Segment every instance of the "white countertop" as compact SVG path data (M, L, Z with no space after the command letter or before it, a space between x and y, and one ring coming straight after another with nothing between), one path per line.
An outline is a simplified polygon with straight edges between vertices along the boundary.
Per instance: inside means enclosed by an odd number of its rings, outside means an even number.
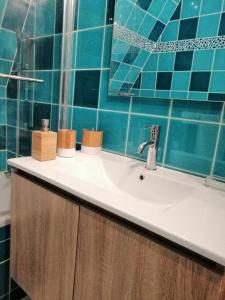
M145 170L144 163L128 158L103 152L97 156L90 156L77 152L73 159L58 158L54 161L40 162L29 157L11 159L7 162L12 166L37 177L93 204L117 215L187 248L220 264L225 266L225 192L220 191L204 185L204 179L160 167L154 172ZM139 178L142 173L146 177L146 181L141 182Z

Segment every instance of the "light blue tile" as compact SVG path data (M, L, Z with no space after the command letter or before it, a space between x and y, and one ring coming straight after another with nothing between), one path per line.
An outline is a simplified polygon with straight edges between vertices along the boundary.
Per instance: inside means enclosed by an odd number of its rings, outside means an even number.
M142 75L141 85L141 89L155 89L156 81L156 77L157 73L155 72L143 72Z
M134 113L138 113L163 116L168 116L169 112L170 104L170 100L161 99L157 99L151 98L153 99L145 98L133 98L131 111Z
M0 59L0 73L9 74L11 73L12 62L3 60ZM0 85L6 85L8 81L7 79L0 79Z
M214 64L213 69L216 70L225 70L225 49L216 49L215 52Z
M159 56L158 67L158 71L173 71L174 67L175 55L175 53L160 53Z
M209 0L202 0L202 7L201 14L209 14L219 12L221 11L221 7L222 7L223 0L213 0L215 1Z
M0 3L0 24L1 24L3 16L3 14L6 2L8 1L6 0L1 0Z
M54 36L54 69L61 69L61 51L62 35L60 34L58 34Z
M100 26L104 25L105 10L106 4L106 0L94 0L96 1L90 0L81 0L83 1L79 1L79 11L78 28L80 29L94 27Z
M5 124L6 122L6 100L4 99L0 99L0 124Z
M121 62L126 54L128 49L129 49L130 45L124 41L117 40L113 38L112 47L112 55L111 60Z
M182 91L174 91L172 90L170 95L172 99L187 99L188 95L188 92Z
M0 151L0 170L1 172L6 170L6 151Z
M17 50L17 41L15 32L7 31L9 30L0 29L0 45L1 43L0 52L0 58L9 60L13 60Z
M7 99L7 124L12 126L16 126L17 112L17 101L15 100L11 100Z
M158 60L159 54L151 54L148 60L145 65L143 70L146 71L156 71L157 69Z
M207 101L205 100L209 97L208 96L207 92L189 92L188 95L188 100L204 101Z
M140 144L141 143L149 139L149 129L145 129L146 126L157 125L161 125L161 130L159 140L159 142L157 160L158 162L162 162L163 154L165 143L165 139L167 127L167 119L163 118L152 117L136 115L131 115L129 131L128 144L127 154L131 156L135 156L140 159L140 156L136 155L136 153L137 149ZM146 158L147 154L147 149L146 149L143 154L142 158Z
M46 1L42 1L36 5L36 36L38 36L49 35L54 34L54 24L55 16L54 18L55 10L55 1L49 0L44 0Z
M166 27L163 33L162 32L161 41L164 42L177 40L178 36L179 28L179 21L171 21Z
M125 97L115 96L113 97L108 95L109 72L110 71L102 71L101 78L100 98L100 99L99 107L102 109L108 109L117 111L123 111L127 112L129 111L130 99L129 97Z
M149 57L149 52L146 51L142 49L141 50L138 55L133 64L135 66L142 68L145 64L147 61Z
M121 63L118 68L113 78L115 80L124 81L131 67L132 66L122 63Z
M225 93L225 72L219 72L214 71L216 72L212 72L211 77L211 81L209 90L211 91L209 92L218 92Z
M214 172L215 175L225 177L225 141L225 126L222 126L220 136L217 153Z
M177 4L175 4L172 0L168 0L164 6L163 10L162 10L160 15L159 16L159 20L165 24L169 23L168 22L171 18L177 6Z
M142 22L141 23L139 28L138 31L139 34L145 37L148 37L154 26L156 21L156 19L152 16L148 14L145 14L145 16Z
M128 20L126 24L126 28L127 28L132 31L137 32L145 16L145 12L137 6L136 5L135 10L134 8L129 16Z
M221 117L222 107L222 103L216 102L212 102L190 101L184 101L178 100L180 101L174 101L173 104L172 108L171 117L175 117L179 118L197 120L202 121L206 121L215 122L219 123Z
M105 28L105 34L104 49L103 64L103 68L109 68L110 66L111 53L112 39L112 26L109 26Z
M1 86L0 84L0 96L1 98L5 98L6 94L6 91L5 86Z
M220 20L221 14L215 14L213 15L203 16L199 18L199 20L197 36L199 38L209 37L216 36L218 32L218 28Z
M182 3L181 17L183 18L187 18L194 17L199 15L199 13L201 6L201 0L191 0L193 1L187 0L183 0Z
M198 71L209 70L209 72L212 68L212 64L213 60L214 50L196 50L195 52L194 50L194 55L192 67L193 70Z
M126 23L128 19L130 14L131 14L134 9L135 11L135 5L129 1L119 0L116 2L115 9L115 14L114 19L117 24L120 25L124 26Z
M188 90L190 81L190 77L191 73L189 72L175 72L173 73L172 84L172 90L180 91L184 91Z
M101 66L102 53L103 39L103 29L101 28L102 29L97 29L86 31L80 31L78 34L78 43L77 56L76 67L80 69L85 68L100 68Z
M170 166L182 169L189 172L196 172L200 174L207 175L210 173L212 160L214 152L218 128L218 125L200 123L194 122L171 120L168 142L167 146L166 159L165 163Z
M52 83L52 76L53 72L49 71L36 71L35 74L36 78L45 80L44 81L44 83L39 84L35 84L34 89L34 100L38 102L52 103L51 102Z
M110 150L114 152L123 153L125 152L125 146L127 129L128 119L128 114L125 114L114 112L99 111L99 116L98 129L103 131L103 148L107 150Z
M73 107L73 118L72 129L76 129L77 131L77 142L80 143L81 143L82 137L82 129L92 129L92 128L96 129L97 111L98 110L92 109L88 109L75 107L74 109Z
M165 0L153 0L149 7L148 12L154 16L154 17L158 18L158 17L161 13L165 4Z

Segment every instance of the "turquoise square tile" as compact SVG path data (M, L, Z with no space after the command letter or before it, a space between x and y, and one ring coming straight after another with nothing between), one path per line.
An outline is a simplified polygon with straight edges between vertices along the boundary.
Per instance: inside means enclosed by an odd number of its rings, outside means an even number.
M215 122L219 123L220 121L222 110L222 103L217 102L213 102L207 101L208 102L194 101L184 101L178 100L180 101L174 101L173 104L171 113L171 117L173 117L185 119L189 119L203 121Z
M209 71L212 70L212 64L213 60L214 50L197 50L195 51L194 52L194 56L192 65L192 69L195 71L201 71L205 70Z
M51 108L50 126L51 130L57 132L58 130L58 122L59 116L58 118L59 114L59 106L57 105L52 105Z
M210 173L216 140L218 129L218 125L201 123L195 122L171 120L168 140L165 163L166 165L181 169L188 172L192 172L204 175L208 175Z
M173 73L172 84L172 90L183 91L185 91L189 89L190 79L191 72L175 72Z
M0 263L8 259L9 258L10 246L10 241L9 239L5 241L0 243Z
M4 13L5 5L7 1L8 0L1 0L0 3L0 25L2 23L3 13Z
M225 72L215 71L211 73L211 78L210 89L209 87L210 92L219 92L224 93L225 91Z
M148 12L156 18L158 19L158 17L161 13L163 9L165 4L165 0L153 0L150 5L148 9Z
M52 93L52 103L57 104L59 103L60 97L60 88L61 72L59 71L54 71L53 74L53 79L52 86L53 84Z
M160 53L159 56L158 67L158 71L173 71L174 67L175 57L175 53Z
M198 27L197 37L200 38L208 37L217 36L218 32L218 28L221 16L221 14L213 14L215 15L202 16L199 18L199 22Z
M1 98L5 98L6 94L6 90L5 86L1 86L0 84L0 96Z
M169 112L170 106L171 101L167 99L168 100L162 99L157 99L151 98L153 99L145 98L133 98L132 105L131 109L132 113L148 114L151 115L168 116Z
M154 26L156 21L156 19L152 16L148 14L145 14L145 16L143 20L140 25L139 30L138 28L138 33L144 37L148 37Z
M99 108L102 109L106 109L118 111L123 111L128 112L129 110L130 103L130 99L129 97L125 97L115 96L113 97L108 95L109 74L109 71L102 71L101 76L101 82L100 95L100 99Z
M130 45L124 41L121 41L113 38L112 47L112 55L111 60L114 61L121 62L125 56L127 52L128 48L129 50Z
M120 0L118 0L115 5L115 13L114 20L118 25L122 25L123 26L126 24L129 17L133 10L135 10L135 5L132 3L128 1Z
M111 151L121 153L125 153L125 147L127 130L128 120L128 114L124 113L123 113L100 111L99 114L98 129L103 131L103 148Z
M222 126L220 134L219 142L218 147L216 158L214 171L214 175L225 177L225 141L225 126Z
M0 154L0 171L2 172L6 170L6 151L2 151L1 149Z
M9 74L11 73L12 62L8 61L7 61L0 59L0 73ZM0 85L6 85L8 81L7 79L0 79Z
M7 226L0 227L0 241L3 241L10 238L10 225L5 225Z
M34 86L34 101L39 102L51 103L52 82L52 78L53 72L49 71L36 71L35 74L36 78L45 80L44 81L44 83L36 84Z
M216 70L221 70L221 71L225 70L225 49L216 49L215 52L214 64L213 69Z
M202 5L201 14L210 14L220 12L222 7L223 0L213 0L215 1L209 0L202 0Z
M151 54L148 54L150 53L142 49L141 50L138 54L138 55L135 60L133 64L135 66L142 68L144 66L148 59Z
M177 40L178 39L179 25L179 21L172 21L170 22L169 22L164 31L162 34L161 39L162 42L173 41Z
M156 77L157 73L155 72L143 72L142 75L141 85L141 89L155 89L156 83Z
M6 100L4 99L0 99L0 124L5 124L6 122Z
M112 26L109 26L105 28L105 36L104 47L103 64L103 68L109 68L110 66L111 55L112 39Z
M54 69L59 69L60 71L61 67L61 56L62 40L62 35L60 34L58 34L54 36L54 62L53 60Z
M170 98L170 91L160 90L156 90L154 96L157 98L161 98L166 99Z
M151 54L145 65L143 69L143 71L156 71L157 69L158 60L159 54L154 54L156 53L152 54Z
M77 58L76 61L76 68L80 69L91 68L100 68L101 66L102 53L103 39L103 28L99 28L101 29L96 29L85 31L80 31L78 34Z
M176 8L177 8L177 4L172 1L173 0L168 0L165 4L162 11L161 12L159 16L159 20L164 23L167 24L168 22L171 18Z
M110 80L109 85L109 91L111 92L115 92L115 91L119 92L121 87L122 87L123 83L122 81ZM112 94L115 95L115 94L116 93Z
M159 140L158 152L157 157L157 161L161 163L162 162L165 143L165 139L167 127L167 119L165 118L154 117L137 115L131 115L130 121L129 132L128 143L127 154L134 157L141 158L145 159L147 156L147 150L146 148L142 156L137 155L136 153L137 149L140 144L141 143L148 140L149 138L149 129L145 129L146 126L157 125L161 125L161 130Z
M144 11L137 6L135 6L135 7L131 12L129 16L126 24L126 28L132 31L137 32L145 16L146 15Z
M7 31L9 30L0 29L0 45L1 43L0 52L0 58L13 61L17 50L17 40L15 32Z
M54 30L55 12L55 1L50 0L46 0L44 1L38 2L36 5L36 36L38 36L49 35L54 34Z
M94 0L96 1L90 0L81 0L83 1L79 1L79 11L78 16L79 14L78 23L78 28L81 29L95 27L104 25L105 18L106 0Z
M124 81L131 67L132 66L122 63L121 63L118 68L113 78L115 80Z
M183 0L182 3L181 18L187 18L194 17L199 15L199 13L201 6L201 0L191 0L193 1L187 0Z
M7 125L16 126L17 114L17 101L15 100L11 100L7 99Z
M139 95L140 97L149 98L154 98L155 94L155 90L141 90L140 88L140 94Z
M77 142L80 143L81 143L82 137L82 129L92 129L92 128L96 129L97 111L96 109L88 109L75 107L74 109L73 107L73 116L72 129L76 129L77 131Z

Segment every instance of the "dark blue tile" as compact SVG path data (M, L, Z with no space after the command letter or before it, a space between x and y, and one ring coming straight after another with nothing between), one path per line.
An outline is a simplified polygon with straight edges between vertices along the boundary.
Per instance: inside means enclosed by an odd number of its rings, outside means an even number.
M210 173L217 135L218 129L218 125L202 123L194 121L185 121L171 120L168 140L167 147L165 164L174 167L181 169L188 172L195 172L203 175L207 175Z
M211 73L209 72L192 72L191 76L190 91L205 91L207 92L209 88L210 77Z
M55 31L56 35L58 33L62 33L63 29L63 11L64 1L62 0L56 0L56 4L55 21Z
M7 103L7 124L12 126L16 126L17 112L17 102L14 100L9 100L8 98Z
M176 71L180 71L191 70L193 57L193 51L185 51L183 52L177 52L176 54L174 70Z
M20 129L19 134L19 154L23 156L30 156L31 154L31 131L25 130Z
M225 35L225 11L221 16L221 18L219 30L219 35Z
M77 106L81 106L88 107L97 108L98 104L99 87L100 79L100 71L96 70L97 71L91 70L89 71L77 71L75 77L75 84L74 101L74 105Z
M225 94L217 93L209 93L208 98L208 100L213 101L225 101Z
M196 36L197 29L198 23L198 18L188 18L190 19L181 20L180 23L179 35L178 39L180 40L187 39L194 39Z
M44 104L34 103L33 120L33 130L40 130L41 128L41 119L49 119L50 121L51 113L51 105L49 104Z
M57 105L52 105L51 108L51 114L50 123L50 127L52 131L58 131L58 126L59 110L59 106Z
M106 20L106 24L112 24L114 19L114 12L115 4L115 0L108 0L107 3L107 9Z
M1 264L0 265L0 279L1 277L0 284L0 296L2 296L6 294L7 292L8 294L9 286L9 261L6 262Z
M36 45L35 56L35 69L38 70L51 70L53 67L53 46L54 38L52 37L47 37L43 38L39 38L35 40Z
M137 0L137 5L143 9L147 11L152 1L153 0Z
M182 1L181 1L174 12L173 16L171 17L171 21L174 20L179 20L180 19L181 9L181 5Z
M10 238L10 225L5 225L7 226L0 227L0 241L2 241Z
M3 125L1 126L0 127L0 150L5 150L6 148L6 127L7 126Z
M9 239L5 241L0 243L0 263L8 259L9 258L10 248L10 241Z
M157 75L157 80L156 89L159 90L170 90L171 86L172 76L173 73L171 72L158 72Z
M155 25L154 26L154 27L149 35L148 39L150 39L152 41L157 42L163 31L165 27L165 24L161 23L163 22L157 21Z

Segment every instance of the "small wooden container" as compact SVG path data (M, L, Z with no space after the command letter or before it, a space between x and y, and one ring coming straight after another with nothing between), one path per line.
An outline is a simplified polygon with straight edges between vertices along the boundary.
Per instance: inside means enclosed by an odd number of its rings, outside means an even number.
M56 158L57 138L57 133L50 131L42 132L44 131L33 131L32 134L32 157L37 160L42 161L55 160Z
M90 154L97 154L101 152L102 147L103 133L102 131L98 131L82 129L82 143L81 150L83 153Z
M82 132L82 145L88 147L101 147L102 145L103 133L102 131L98 131L90 130L83 129Z
M58 143L57 141L58 148L57 152L58 156L65 157L70 158L68 157L73 157L75 153L76 139L76 132L75 130L61 129L58 133Z

